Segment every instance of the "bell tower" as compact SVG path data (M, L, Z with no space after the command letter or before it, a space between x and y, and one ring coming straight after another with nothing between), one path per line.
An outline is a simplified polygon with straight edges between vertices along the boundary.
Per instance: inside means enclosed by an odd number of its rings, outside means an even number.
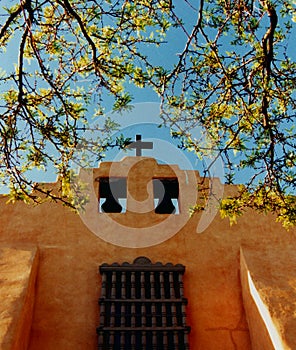
M104 240L115 245L133 248L148 247L158 244L174 236L189 220L188 208L195 204L197 199L197 191L191 190L197 187L198 173L191 170L183 171L176 165L158 164L154 158L139 156L134 157L126 157L118 162L102 162L99 168L81 171L80 180L89 185L85 195L89 200L85 208L80 214L83 221L91 231Z

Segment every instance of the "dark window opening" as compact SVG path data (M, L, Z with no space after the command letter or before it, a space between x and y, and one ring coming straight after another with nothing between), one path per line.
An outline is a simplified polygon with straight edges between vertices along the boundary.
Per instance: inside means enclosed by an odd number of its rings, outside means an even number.
M119 213L126 212L126 203L127 191L126 178L107 177L105 178L99 178L99 212L108 213Z
M186 310L187 300L183 294L183 275L186 268L182 265L164 264L158 263L152 264L150 260L144 257L139 257L132 264L126 263L120 265L116 263L110 265L104 264L99 267L102 278L101 296L99 300L100 308L100 325L97 329L98 337L98 349L129 350L153 349L162 350L189 350L188 335L190 331L190 327L186 325Z
M160 214L179 214L180 210L179 209L179 204L178 200L179 196L179 186L177 178L159 178L157 179L153 179L154 203L155 213Z

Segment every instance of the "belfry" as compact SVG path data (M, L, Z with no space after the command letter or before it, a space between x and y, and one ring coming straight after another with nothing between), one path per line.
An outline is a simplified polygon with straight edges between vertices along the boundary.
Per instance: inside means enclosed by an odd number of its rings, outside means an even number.
M83 211L78 214L57 203L45 203L39 206L32 206L22 203L6 204L7 199L1 196L0 257L1 280L0 285L0 348L4 350L20 349L37 350L83 350L88 349L113 350L190 350L204 349L209 350L296 349L296 317L295 313L296 291L296 230L286 232L272 216L259 214L250 210L232 226L219 216L216 192L223 187L224 196L233 195L237 189L234 185L222 185L218 179L201 179L198 171L181 169L176 164L159 164L155 158L142 156L142 149L151 149L152 144L138 137L128 146L136 150L136 156L124 158L117 162L102 162L98 168L82 170L80 174L80 181L86 185L84 194L88 201ZM201 186L208 191L208 207L189 216L189 208L203 199L200 194ZM46 188L59 188L59 183L46 183Z

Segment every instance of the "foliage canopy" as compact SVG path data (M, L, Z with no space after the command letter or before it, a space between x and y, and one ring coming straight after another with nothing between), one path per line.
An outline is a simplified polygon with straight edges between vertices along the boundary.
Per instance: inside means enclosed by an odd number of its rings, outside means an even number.
M0 55L15 54L16 59L0 71L0 114L1 160L0 171L3 182L10 186L12 199L39 200L30 193L33 187L36 193L45 191L27 178L28 171L53 164L61 178L65 189L69 176L69 164L81 139L81 130L87 128L90 117L101 118L104 111L104 99L112 98L114 110L125 108L133 101L128 87L151 88L159 95L163 109L163 122L172 128L173 136L178 137L182 147L195 152L201 159L209 150L201 145L190 131L197 125L202 126L211 139L211 146L223 160L227 169L226 182L232 183L238 173L246 169L250 175L236 197L228 198L221 202L221 214L234 220L249 206L264 212L276 212L280 221L287 227L296 223L295 200L295 165L296 55L292 52L291 42L295 29L295 5L292 0L200 0L198 4L189 0L168 1L158 0L120 0L116 1L100 0L42 0L7 1L7 7L1 11L0 42ZM182 51L175 52L175 62L170 67L167 63L157 61L153 54L170 44L172 35L184 41ZM111 143L109 136L115 126L108 118L102 126L102 139L97 141L94 151L99 157ZM68 202L67 191L60 196L48 191L45 196ZM204 169L205 177L211 173L210 165ZM188 12L195 23L186 21ZM124 148L124 139L116 143Z

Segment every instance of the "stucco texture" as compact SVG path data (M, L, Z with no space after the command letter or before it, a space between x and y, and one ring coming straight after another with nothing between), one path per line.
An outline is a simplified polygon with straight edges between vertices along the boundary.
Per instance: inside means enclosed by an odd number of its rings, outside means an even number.
M5 198L1 200L0 207L2 222L0 229L0 245L19 244L36 246L39 251L39 261L34 313L28 350L81 350L97 348L96 328L99 316L98 301L101 281L97 270L100 264L126 261L131 262L138 256L147 256L153 261L180 263L186 266L184 281L185 296L189 299L187 310L187 323L191 326L190 343L191 350L252 350L251 342L243 302L240 275L240 248L242 243L256 245L256 254L260 255L267 249L274 250L274 242L280 241L284 244L286 236L294 237L295 232L287 232L269 216L264 216L249 212L238 221L237 225L230 227L228 220L221 220L218 213L206 229L201 233L196 232L203 213L197 213L189 219L188 208L190 193L196 191L195 184L191 184L181 195L180 205L182 213L169 222L168 215L157 215L151 209L136 214L132 202L125 214L114 214L98 213L97 205L88 218L92 222L89 228L85 223L85 219L57 203L45 203L39 206L30 206L20 203L5 205ZM187 184L192 174L181 172L176 168L158 166L155 162L141 157L141 167L137 168L134 157L116 165L116 176L126 176L133 179L131 188L143 187L143 179L147 195L142 197L141 190L131 190L138 201L149 197L149 178L156 176L177 176L181 183ZM145 232L148 245L141 247L140 231L133 230L137 244L133 247L116 245L101 238L123 236L123 240L127 245L133 242L127 229L144 227L149 225L149 230ZM110 165L106 164L93 171L95 194L98 185L95 179L109 174ZM175 231L170 238L163 236L163 241L149 246L149 235L154 239L163 234L168 229ZM185 220L184 224L177 229L179 220ZM234 190L234 187L225 187L225 192ZM143 208L149 208L150 203L144 203ZM275 246L274 255L278 254ZM157 225L163 221L164 225Z
M35 286L38 264L38 252L35 248L5 247L0 248L0 328L0 346L1 350L23 350L27 349L30 339L30 335L33 313L35 294Z

